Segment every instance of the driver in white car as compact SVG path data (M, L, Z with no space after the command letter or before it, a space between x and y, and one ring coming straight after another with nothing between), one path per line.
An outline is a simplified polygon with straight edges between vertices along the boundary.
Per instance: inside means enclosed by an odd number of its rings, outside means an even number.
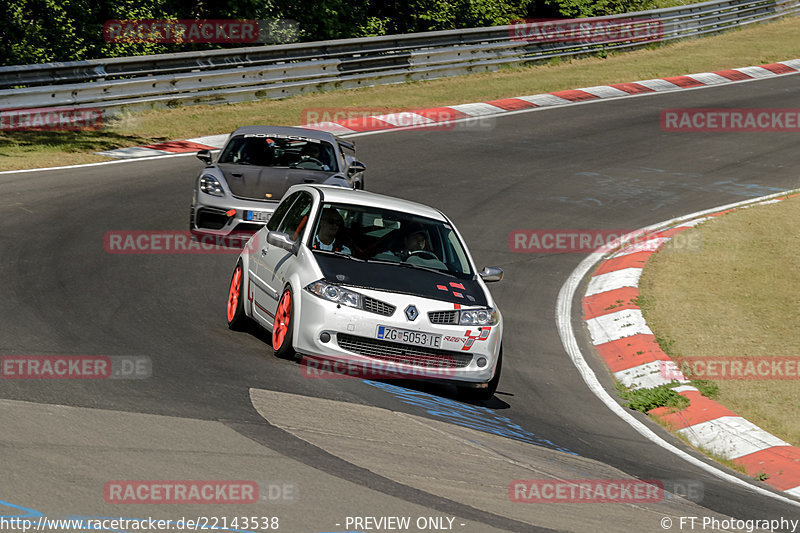
M400 252L401 257L407 257L414 252L419 251L426 250L427 246L427 238L424 230L422 228L413 230L405 235L404 240L404 248Z
M419 223L413 223L404 229L403 248L396 252L395 255L405 262L413 255L419 255L424 258L432 258L437 256L432 252L428 240L427 231L423 225Z
M441 261L438 255L434 252L430 243L428 231L424 225L417 222L412 222L402 228L402 248L384 251L376 255L374 259L390 261L411 263L417 265L441 269L447 268Z

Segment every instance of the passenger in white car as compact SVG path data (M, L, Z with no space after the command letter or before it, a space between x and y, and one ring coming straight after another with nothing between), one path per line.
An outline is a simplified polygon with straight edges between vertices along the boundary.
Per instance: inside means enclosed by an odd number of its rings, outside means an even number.
M322 212L317 232L313 239L312 248L327 251L333 251L351 254L351 250L344 244L341 238L337 238L340 231L344 224L344 222L340 214L334 208L328 208Z

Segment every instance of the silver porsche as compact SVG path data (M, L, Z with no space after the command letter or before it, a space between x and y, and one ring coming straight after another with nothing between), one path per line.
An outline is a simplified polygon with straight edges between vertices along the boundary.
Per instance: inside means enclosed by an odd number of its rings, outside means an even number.
M354 144L327 132L292 127L246 126L237 129L231 134L215 161L209 150L198 151L197 157L206 164L195 181L190 217L190 231L197 235L213 234L226 236L231 234L253 233L267 223L287 190L294 184L313 183L333 185L354 189L364 189L364 164L356 159Z

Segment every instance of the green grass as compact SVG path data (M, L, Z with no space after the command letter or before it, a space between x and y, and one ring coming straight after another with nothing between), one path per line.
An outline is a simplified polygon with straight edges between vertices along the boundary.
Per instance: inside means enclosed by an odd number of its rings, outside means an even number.
M640 411L646 413L651 410L660 407L669 407L675 410L680 410L688 407L690 400L686 397L679 394L673 390L674 386L678 385L678 381L673 383L661 385L657 387L651 388L634 389L627 387L620 383L617 384L617 389L621 398L625 401L625 406L631 409Z
M792 198L779 203L739 210L686 231L701 232L703 247L700 253L686 253L669 243L646 264L640 283L640 291L648 324L657 337L672 340L670 350L680 365L680 357L753 357L798 356L797 346L800 339L800 255L797 250L800 242L800 198ZM701 382L699 387L704 394L714 397L715 389L717 401L769 432L800 447L800 387L797 380L716 380L712 382Z
M691 380L691 385L698 389L701 394L711 399L716 399L719 395L719 386L716 382L708 380L696 379Z
M0 170L17 169L101 161L104 157L93 155L94 151L230 132L238 126L251 124L297 125L303 121L303 110L310 108L340 109L353 107L366 108L378 113L482 101L543 93L559 90L763 64L800 57L800 17L758 25L702 39L686 40L655 48L577 60L563 60L548 64L516 69L505 68L495 72L421 82L303 95L280 100L265 100L245 103L182 107L144 112L111 122L101 131L81 133L65 132L7 132L0 135Z

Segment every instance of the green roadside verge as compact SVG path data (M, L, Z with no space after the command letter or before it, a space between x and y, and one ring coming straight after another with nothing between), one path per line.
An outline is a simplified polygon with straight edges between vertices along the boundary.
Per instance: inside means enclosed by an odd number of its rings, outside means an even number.
M700 233L691 241L703 243L697 252L669 243L649 260L644 269L639 286L641 307L648 324L665 352L680 366L691 358L701 358L706 362L744 358L743 365L781 357L800 360L800 223L800 198L794 197L778 203L741 209L710 220L686 231ZM797 363L785 363L777 373L768 371L765 379L716 379L711 382L717 387L716 401L772 434L796 446L800 446L800 388L797 377L786 379L789 370L797 367ZM745 370L738 377L755 377ZM717 375L721 376L722 367L718 362Z
M280 100L266 100L247 103L183 107L139 113L108 123L101 130L84 132L5 132L0 135L0 171L85 163L108 160L92 152L230 132L242 124L298 125L304 122L304 109L368 108L375 114L483 101L598 85L626 82L763 64L800 57L800 41L794 37L800 32L800 18L790 18L769 24L755 25L716 36L682 41L663 46L595 58L553 62L543 65L422 82L303 95Z

